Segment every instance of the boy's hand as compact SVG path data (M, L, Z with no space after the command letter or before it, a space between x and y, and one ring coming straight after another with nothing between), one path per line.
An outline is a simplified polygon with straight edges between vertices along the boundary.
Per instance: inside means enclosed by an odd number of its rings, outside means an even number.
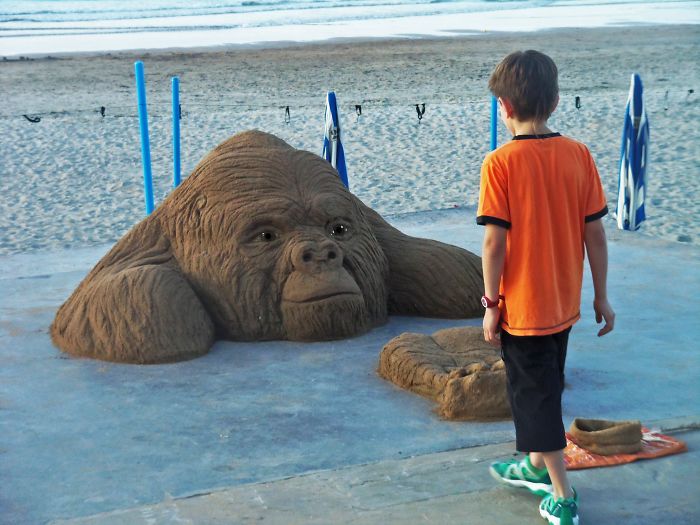
M607 299L595 299L593 305L597 323L600 324L604 318L605 322L604 328L600 329L597 335L600 337L612 331L614 327L615 314Z
M500 346L501 343L499 330L500 314L500 308L494 307L492 308L486 308L483 321L483 328L485 341L495 346Z

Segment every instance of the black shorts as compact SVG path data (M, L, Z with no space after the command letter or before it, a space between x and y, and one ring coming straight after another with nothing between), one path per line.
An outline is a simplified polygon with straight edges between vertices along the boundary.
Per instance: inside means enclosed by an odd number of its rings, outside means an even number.
M548 452L565 448L566 440L562 417L561 398L564 387L564 371L569 333L571 327L561 332L545 336L514 336L501 329L501 351L506 370L508 391L516 432L516 449L522 452Z

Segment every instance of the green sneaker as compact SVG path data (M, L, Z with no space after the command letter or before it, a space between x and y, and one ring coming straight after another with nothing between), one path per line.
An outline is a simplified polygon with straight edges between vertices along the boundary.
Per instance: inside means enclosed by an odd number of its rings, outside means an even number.
M547 520L550 525L578 525L579 521L578 512L578 497L574 489L574 498L556 498L551 494L544 497L539 506L540 515Z
M533 466L530 461L527 455L523 460L519 461L515 459L507 462L497 462L490 465L489 471L494 478L509 485L517 487L525 487L535 494L540 496L544 496L552 492L552 482L546 469L539 469Z

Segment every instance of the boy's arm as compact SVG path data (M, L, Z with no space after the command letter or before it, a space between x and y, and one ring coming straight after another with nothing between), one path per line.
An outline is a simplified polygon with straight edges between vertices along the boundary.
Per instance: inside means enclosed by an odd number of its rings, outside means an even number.
M483 271L485 296L494 301L498 301L500 281L503 271L505 258L507 229L494 224L486 224L482 252L482 267ZM494 345L500 345L500 336L498 332L500 317L500 311L499 307L485 308L483 324L484 337L487 342Z
M600 219L585 223L584 236L584 240L593 280L595 298L593 304L597 323L601 323L604 318L606 324L598 333L599 338L613 330L614 326L615 314L607 298L607 279L608 257L606 236L602 221Z

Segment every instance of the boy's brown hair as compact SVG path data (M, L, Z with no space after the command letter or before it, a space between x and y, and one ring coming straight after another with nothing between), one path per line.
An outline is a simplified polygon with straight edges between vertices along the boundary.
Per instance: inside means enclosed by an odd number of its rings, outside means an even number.
M534 50L510 52L495 68L489 80L488 86L490 90L496 97L505 98L512 104L516 117L520 120L527 120L534 119L540 121L548 119L554 109L558 94L558 71L554 62L549 56Z

